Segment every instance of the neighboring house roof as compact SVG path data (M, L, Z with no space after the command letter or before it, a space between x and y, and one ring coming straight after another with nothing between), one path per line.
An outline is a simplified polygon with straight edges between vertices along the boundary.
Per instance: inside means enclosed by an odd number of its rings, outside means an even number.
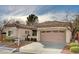
M36 26L39 27L65 27L69 25L69 24L70 23L66 22L54 21L45 21L47 22L40 23Z

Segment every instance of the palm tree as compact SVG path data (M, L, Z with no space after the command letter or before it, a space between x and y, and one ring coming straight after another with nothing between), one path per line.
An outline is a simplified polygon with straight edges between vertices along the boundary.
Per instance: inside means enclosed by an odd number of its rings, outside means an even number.
M27 19L27 25L33 25L37 23L38 23L38 17L36 15L32 14L28 16Z

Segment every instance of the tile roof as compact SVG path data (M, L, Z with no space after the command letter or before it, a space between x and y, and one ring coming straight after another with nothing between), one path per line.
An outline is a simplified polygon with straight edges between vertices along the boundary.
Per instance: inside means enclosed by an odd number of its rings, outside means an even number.
M33 25L30 26L28 25L23 24L13 23L6 24L5 27L14 27L27 29L34 29L42 27L65 27L70 24L67 22L54 21L45 21L47 22L40 23Z
M35 29L36 27L32 25L33 26L29 26L24 24L17 23L15 22L13 23L9 23L4 26L7 27L14 27L26 29Z
M40 23L36 26L39 27L65 27L69 25L69 24L70 23L66 22L54 21L45 21L47 22Z

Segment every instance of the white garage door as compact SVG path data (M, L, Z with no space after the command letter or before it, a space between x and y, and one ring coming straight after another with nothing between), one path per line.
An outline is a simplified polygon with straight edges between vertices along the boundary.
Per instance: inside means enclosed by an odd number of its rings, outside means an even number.
M49 47L60 48L64 47L65 43L66 43L65 36L65 32L63 31L41 31L41 37L40 41L46 46Z

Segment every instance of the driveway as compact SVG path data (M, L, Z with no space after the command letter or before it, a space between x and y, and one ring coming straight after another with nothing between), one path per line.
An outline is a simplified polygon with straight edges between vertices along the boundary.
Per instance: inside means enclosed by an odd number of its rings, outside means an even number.
M62 49L56 49L46 48L40 53L36 53L39 54L61 54ZM12 54L37 54L35 53L28 53L24 52L26 53L22 52L16 52Z
M41 42L44 46L44 48L48 48L59 49L63 49L65 45L65 43L62 44L61 42L60 44L58 43L47 42Z
M60 54L62 50L63 49L55 48L51 45L50 47L50 45L48 46L44 45L44 46L39 45L39 41L38 43L34 42L32 43L27 45L21 48L20 47L20 52L26 52L24 54L32 53L39 54ZM40 42L40 44L41 44L41 43ZM41 48L43 49L40 49Z
M17 49L5 47L4 45L0 45L0 54L9 54L14 53L12 52L16 50Z
M41 44L45 45L44 46L44 51L41 53L48 54L60 54L65 45L64 43L62 44L53 43L47 42L48 43L45 42Z
M60 54L62 50L63 49L58 49L48 48L44 48L44 50L40 53L36 53L39 54ZM12 53L12 50L14 49L5 47L0 47L0 54L32 54L30 53L24 53L18 52Z
M50 48L45 48L43 52L40 54L61 54L62 49L58 49Z

